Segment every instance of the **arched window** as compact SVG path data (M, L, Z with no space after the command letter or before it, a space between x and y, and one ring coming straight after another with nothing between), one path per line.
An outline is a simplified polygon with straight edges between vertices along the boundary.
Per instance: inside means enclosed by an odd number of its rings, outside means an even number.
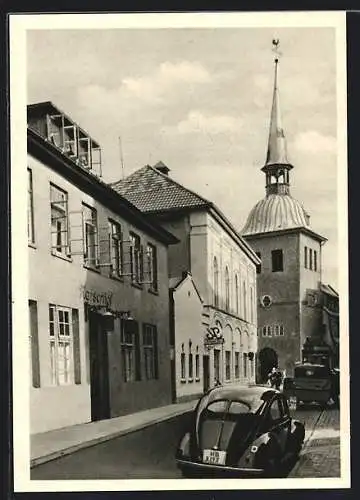
M246 321L247 317L247 299L246 295L247 293L246 288L246 284L244 280L243 282L243 317Z
M238 315L239 312L239 286L238 277L239 276L235 275L235 310Z
M230 284L229 271L227 266L226 265L225 272L225 309L228 310L230 309Z
M250 320L252 324L254 321L254 306L253 287L250 287L250 316L251 314Z
M217 259L218 258L214 257L213 262L213 277L214 285L213 283L214 289L214 306L217 307L219 306L219 271Z

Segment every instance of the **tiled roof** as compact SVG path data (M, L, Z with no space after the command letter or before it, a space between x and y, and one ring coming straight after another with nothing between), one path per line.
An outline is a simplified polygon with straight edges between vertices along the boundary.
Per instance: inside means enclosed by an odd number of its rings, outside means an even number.
M146 165L129 176L123 179L111 184L112 188L125 197L139 209L144 212L153 212L187 208L210 206L210 202L188 189L178 183L152 166Z

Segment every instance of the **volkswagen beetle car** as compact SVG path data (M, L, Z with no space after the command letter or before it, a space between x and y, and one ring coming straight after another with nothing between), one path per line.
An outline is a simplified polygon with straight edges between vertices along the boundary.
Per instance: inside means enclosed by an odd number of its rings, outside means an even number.
M213 388L200 399L192 415L189 431L182 437L176 452L176 462L184 477L280 477L285 462L296 460L303 444L305 433L304 425L290 416L286 398L282 393L269 387L255 386L225 386Z

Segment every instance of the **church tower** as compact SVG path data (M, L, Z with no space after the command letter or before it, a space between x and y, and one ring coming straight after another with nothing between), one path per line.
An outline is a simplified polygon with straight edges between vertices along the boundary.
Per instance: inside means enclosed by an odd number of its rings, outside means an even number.
M320 334L322 326L321 308L317 307L315 290L320 289L321 277L321 248L326 239L311 229L309 215L300 203L290 195L290 173L294 166L289 162L285 135L281 117L279 87L279 65L278 40L273 40L276 51L274 62L274 83L266 160L261 170L265 173L265 186L266 196L257 203L250 212L245 225L241 233L260 258L262 262L257 271L258 309L258 354L259 380L264 381L271 368L276 365L288 375L292 375L294 363L301 360L301 349L306 338Z

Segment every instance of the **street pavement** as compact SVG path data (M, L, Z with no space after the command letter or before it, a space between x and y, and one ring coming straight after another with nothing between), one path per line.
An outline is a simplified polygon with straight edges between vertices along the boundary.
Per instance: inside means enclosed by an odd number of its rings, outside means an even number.
M174 456L176 445L187 427L190 414L185 414L94 446L37 466L31 469L31 480L50 479L159 479L180 478L181 474L176 467ZM305 446L299 460L292 470L288 471L289 477L340 477L339 434L339 411L329 408L323 412L316 406L302 408L293 413L293 416L304 423L307 430Z

